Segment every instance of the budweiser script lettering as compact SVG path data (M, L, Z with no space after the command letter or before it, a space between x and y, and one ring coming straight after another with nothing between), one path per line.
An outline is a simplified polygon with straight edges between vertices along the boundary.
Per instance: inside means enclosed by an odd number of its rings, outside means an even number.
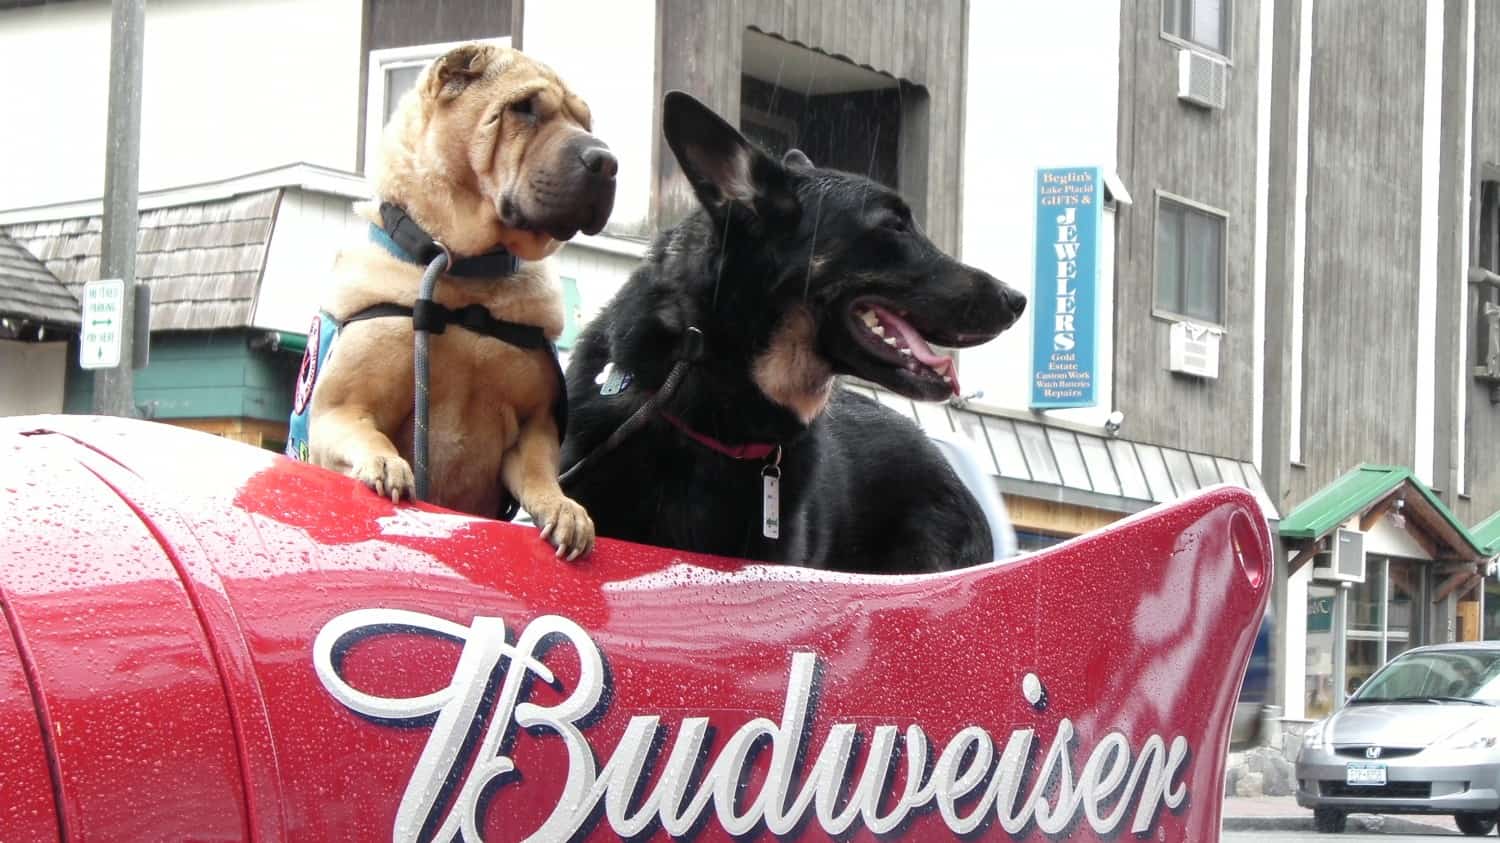
M358 609L333 618L316 637L312 660L321 683L336 700L356 713L399 725L437 715L398 808L392 840L416 841L424 828L436 830L430 839L481 842L481 805L503 806L506 788L500 779L519 772L505 748L520 736L552 735L564 743L568 759L566 778L553 810L526 841L566 841L583 828L602 801L604 820L622 838L641 834L657 824L671 836L688 835L712 803L714 819L731 835L748 834L762 825L776 836L794 833L810 811L827 835L841 835L858 823L881 835L895 832L916 810L935 804L945 825L957 835L974 831L993 818L1009 835L1058 834L1071 826L1080 815L1099 835L1113 832L1133 809L1132 832L1147 832L1161 809L1181 807L1189 792L1180 777L1190 749L1185 738L1150 735L1135 753L1123 733L1110 732L1093 747L1076 777L1073 766L1074 725L1062 719L1026 794L1021 790L1034 761L1035 728L1013 729L996 759L997 742L983 727L969 726L952 735L928 770L929 740L920 725L895 726L878 724L868 738L863 769L850 769L861 736L853 723L833 723L821 748L809 747L816 655L793 652L780 723L760 716L740 726L703 765L706 771L695 793L688 793L711 725L707 717L685 717L653 790L640 799L641 777L661 725L658 715L632 716L607 762L600 768L584 725L609 689L602 653L583 627L553 614L533 619L510 645L502 619L478 615L467 627L430 615L395 609ZM352 687L341 674L342 654L358 639L402 632L445 637L463 645L451 682L440 690L414 697L386 698ZM555 705L540 705L524 699L532 677L555 686L554 674L540 658L560 640L571 646L581 667L573 690ZM755 752L770 743L770 760L758 794L744 792ZM466 756L466 736L485 728L471 762ZM905 755L905 781L894 781L896 761ZM450 806L439 823L433 815L440 803Z

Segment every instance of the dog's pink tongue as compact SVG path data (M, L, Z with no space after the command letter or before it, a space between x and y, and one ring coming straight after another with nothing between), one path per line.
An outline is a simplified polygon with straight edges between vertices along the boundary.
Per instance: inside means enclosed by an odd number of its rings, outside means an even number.
M910 349L914 358L935 371L950 378L952 391L955 396L961 395L956 362L950 357L937 354L926 340L907 322L893 313L878 306L871 306L886 328L896 330L904 344Z

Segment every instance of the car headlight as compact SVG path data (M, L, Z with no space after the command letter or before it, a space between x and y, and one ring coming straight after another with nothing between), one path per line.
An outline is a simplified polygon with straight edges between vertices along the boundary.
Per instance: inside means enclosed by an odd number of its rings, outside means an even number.
M1442 748L1466 750L1473 749L1492 749L1500 742L1500 736L1496 735L1492 729L1486 728L1489 724L1478 722L1467 725L1439 741L1436 745Z
M1331 730L1329 726L1329 718L1324 718L1313 723L1304 734L1301 746L1303 751L1318 749L1325 750L1331 749Z

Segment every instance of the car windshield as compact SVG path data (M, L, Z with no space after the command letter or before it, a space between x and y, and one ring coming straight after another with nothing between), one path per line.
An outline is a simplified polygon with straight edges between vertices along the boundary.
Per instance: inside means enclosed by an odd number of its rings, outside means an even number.
M1403 701L1420 702L1452 702L1494 704L1500 701L1500 651L1476 650L1418 651L1403 655L1394 660L1367 681L1350 700L1351 704Z

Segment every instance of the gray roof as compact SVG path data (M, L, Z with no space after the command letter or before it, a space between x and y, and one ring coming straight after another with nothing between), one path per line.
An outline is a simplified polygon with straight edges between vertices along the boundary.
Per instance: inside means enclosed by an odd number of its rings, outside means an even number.
M80 323L79 302L62 282L20 244L0 230L0 316L17 316L43 323L73 327Z
M136 268L137 280L149 282L152 289L152 330L197 330L245 326L249 324L264 264L281 189L271 189L226 199L141 211ZM93 217L16 224L0 230L19 242L76 296L84 283L100 278L101 218Z
M845 388L873 397L911 419L930 434L959 435L974 444L983 469L997 477L1002 491L1034 495L1118 511L1134 511L1176 499L1214 484L1226 483L1248 489L1256 495L1268 518L1279 517L1251 463L1099 435L1043 423L956 408L945 404L916 402L864 384L851 382Z

